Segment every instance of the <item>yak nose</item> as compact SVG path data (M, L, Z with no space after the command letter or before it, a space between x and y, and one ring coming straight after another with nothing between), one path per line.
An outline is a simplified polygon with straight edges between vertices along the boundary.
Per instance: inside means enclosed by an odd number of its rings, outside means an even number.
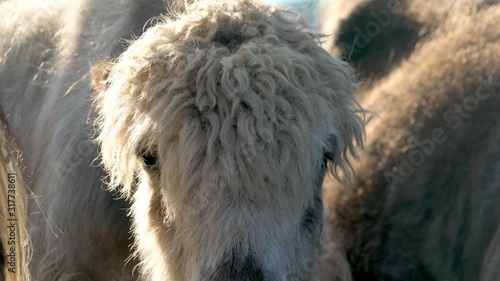
M268 279L264 276L266 275L263 269L259 265L253 256L248 256L244 259L239 261L234 259L229 260L217 267L217 269L215 273L209 281L269 281L272 279Z

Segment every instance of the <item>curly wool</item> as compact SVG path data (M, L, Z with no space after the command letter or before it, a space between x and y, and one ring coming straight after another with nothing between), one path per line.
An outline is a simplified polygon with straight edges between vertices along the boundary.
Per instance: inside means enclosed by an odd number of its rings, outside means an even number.
M362 143L362 121L355 113L358 108L353 96L354 78L346 64L331 57L319 45L319 35L301 30L301 26L287 18L287 14L251 1L231 2L219 5L207 1L189 5L186 13L164 19L131 45L114 65L107 81L111 85L107 91L101 91L97 96L100 115L98 140L102 146L103 163L110 174L110 187L122 186L123 193L130 196L135 176L141 169L140 157L131 157L145 152L156 155L162 160L162 183L173 202L190 197L191 189L203 183L215 182L210 177L214 168L221 177L215 181L223 181L234 196L243 193L263 202L270 202L279 193L269 190L268 186L286 186L284 194L292 197L302 194L314 168L295 170L296 166L290 164L296 161L314 161L316 144L307 143L312 135L320 131L336 134L332 144L323 144L324 148L335 155L334 162L340 170L347 173L350 166L345 154L354 152L355 142ZM339 173L334 166L331 171L338 177ZM315 136L318 142L325 136Z

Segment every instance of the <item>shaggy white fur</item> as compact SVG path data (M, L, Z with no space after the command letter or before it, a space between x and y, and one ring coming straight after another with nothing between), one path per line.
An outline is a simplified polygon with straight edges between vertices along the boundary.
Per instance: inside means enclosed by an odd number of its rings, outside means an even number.
M187 8L187 12L157 24L131 45L111 68L108 78L102 82L110 85L97 96L100 115L98 140L102 145L103 162L111 177L110 186L130 196L139 173L139 189L134 198L135 231L143 269L156 281L167 275L173 280L204 280L203 276L214 274L220 264L244 261L250 255L279 281L296 269L307 256L311 254L315 238L305 238L299 227L305 210L314 203L322 177L321 168L324 154L333 155L334 163L344 172L348 171L347 153L354 150L353 140L361 141L362 122L356 114L356 104L353 98L353 77L346 65L330 57L318 44L318 35L303 31L282 12L248 1L218 5L208 2L197 3ZM144 166L151 158L157 162L152 166Z
M354 76L347 64L330 56L320 47L318 34L311 33L292 13L275 9L252 1L201 1L186 7L185 12L162 17L115 60L122 51L120 40L130 37L130 29L139 34L147 19L163 12L162 4L124 1L81 0L75 9L59 4L55 10L34 17L23 27L15 23L27 18L29 8L19 9L25 16L13 17L1 31L12 35L13 41L0 40L0 51L4 56L0 66L0 102L6 105L28 151L35 178L31 224L34 252L31 268L37 280L107 280L128 278L129 270L122 274L123 261L128 254L128 221L124 213L128 206L99 188L99 180L105 173L91 161L99 155L86 122L91 106L88 73L91 63L111 57L109 62L99 63L93 70L98 132L96 136L105 169L109 172L109 186L131 200L134 235L141 276L149 280L311 280L316 271L303 263L317 251L322 219L321 186L328 160L332 161L331 171L338 178L340 174L349 174L350 166L347 157L361 141L363 128L354 96ZM2 8L7 8L12 2L4 2ZM24 60L18 67L15 60Z
M132 261L124 268L124 261L129 255L128 245L132 243L129 232L130 223L125 210L129 205L122 200L114 200L112 194L104 190L100 180L106 174L93 162L97 155L97 146L90 141L92 132L87 122L91 105L89 75L90 65L107 57L116 57L123 49L123 39L131 39L133 33L140 34L147 20L165 11L164 3L160 1L90 1L82 0L77 2L48 1L23 1L22 5L17 1L5 1L0 3L0 101L15 132L27 153L28 163L33 172L32 189L34 193L29 204L29 232L32 240L33 254L30 266L33 279L38 281L69 280L113 280L130 280Z

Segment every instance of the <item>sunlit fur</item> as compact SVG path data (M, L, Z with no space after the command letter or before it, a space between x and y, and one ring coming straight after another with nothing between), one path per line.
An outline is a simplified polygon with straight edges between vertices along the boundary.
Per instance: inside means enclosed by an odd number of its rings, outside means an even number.
M133 261L124 266L129 253L128 245L132 243L129 232L130 222L126 215L127 202L116 200L100 181L105 174L94 160L97 156L97 146L90 141L93 134L87 121L91 105L89 73L91 65L109 57L115 57L123 51L124 39L133 39L133 34L140 35L148 20L166 11L163 1L83 1L0 1L0 101L11 127L27 154L28 165L33 174L31 184L26 187L33 191L29 204L28 226L32 244L32 258L29 266L34 280L41 281L68 280L131 280Z
M27 203L26 190L26 181L29 180L29 172L25 164L24 155L8 123L1 107L0 108L0 202L3 202L0 208L0 221L4 222L3 227L0 231L0 280L4 281L22 281L29 280L29 275L27 269L27 261L29 254L28 240L26 236Z
M322 219L321 189L325 159L332 159L331 171L336 176L350 173L347 157L361 141L362 123L354 96L354 75L346 63L333 58L319 46L319 35L311 33L296 15L249 1L204 1L188 7L185 14L173 14L163 6L163 1L114 1L83 0L66 4L48 1L23 2L5 1L0 4L0 55L0 100L27 153L34 174L33 195L30 205L30 232L33 244L33 257L30 268L35 280L129 280L133 259L124 268L124 261L130 253L127 246L134 242L140 267L139 273L147 280L231 280L233 271L250 280L259 278L245 275L247 259L256 265L267 280L313 280L315 271L303 262L317 251ZM132 201L133 242L128 232L129 221L125 214L130 205L123 200L116 200L101 182L102 177L113 191L118 191ZM156 165L144 168L143 157L156 157ZM91 94L89 72L91 65L95 65L93 85L95 94ZM143 36L124 48L125 40L141 34L147 28ZM95 117L98 133L94 134L88 120ZM98 111L97 117L91 109L93 103ZM108 175L99 165L101 160Z
M367 124L365 148L359 163L354 164L354 180L347 188L328 182L326 201L329 206L330 222L328 232L343 233L343 240L356 280L500 280L498 265L500 261L500 176L500 112L500 34L498 28L500 6L497 1L420 1L400 1L402 9L393 15L389 25L363 49L357 54L355 66L361 71L381 69L371 87L361 92L361 105L376 113ZM354 27L364 28L374 12L378 12L391 1L366 1L342 23L336 41L340 44L356 41L344 34L353 34ZM401 33L385 33L408 25L420 27L403 36L412 38L413 46L401 42ZM400 58L396 64L386 58L392 51ZM422 161L415 158L417 153L424 156ZM432 139L447 139L438 143Z
M303 31L286 13L249 1L221 5L209 2L201 2L188 7L187 13L164 19L131 45L112 66L103 66L111 69L104 83L110 85L97 94L99 137L103 162L110 175L110 186L129 196L134 192L135 180L139 177L138 191L133 195L134 230L143 273L155 280L207 280L220 264L253 256L269 275L270 280L286 280L287 274L301 274L308 280L313 274L302 269L302 260L313 253L318 237L300 231L300 224L305 210L314 203L324 152L335 154L332 170L336 176L338 169L348 172L349 166L345 156L354 149L353 141L361 141L362 123L356 113L357 107L353 98L353 76L345 64L329 56L318 44L318 35ZM144 167L142 155L155 155L158 160L155 167Z

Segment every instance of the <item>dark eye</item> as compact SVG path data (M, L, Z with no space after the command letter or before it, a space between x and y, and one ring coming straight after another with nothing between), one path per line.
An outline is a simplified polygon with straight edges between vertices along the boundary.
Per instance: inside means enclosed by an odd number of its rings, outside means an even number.
M142 156L144 163L145 166L150 167L155 166L157 161L156 157L154 155L150 154L146 154Z
M330 152L325 152L323 155L323 164L326 168L328 161L332 162L334 159L334 153Z
M324 154L324 158L329 161L333 161L334 157L334 153L332 152L325 152Z

